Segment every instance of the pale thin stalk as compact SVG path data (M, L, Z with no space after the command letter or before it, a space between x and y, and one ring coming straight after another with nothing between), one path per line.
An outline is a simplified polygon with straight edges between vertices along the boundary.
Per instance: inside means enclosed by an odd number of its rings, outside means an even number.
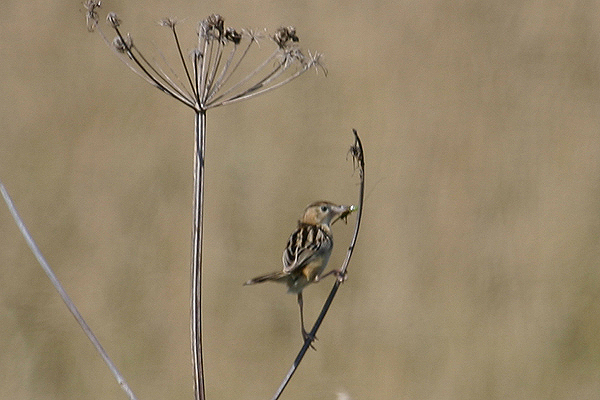
M116 379L118 383L130 399L137 400L137 399L126 381L108 355L66 292L37 245L27 229L6 189L0 180L0 191L21 233L38 262L59 294L61 298L80 326L88 338L92 343Z
M157 61L156 68L166 81L170 82L170 84L177 88L178 92L179 92L188 99L195 99L195 93L191 93L184 82L179 77L177 73L171 66L168 62L163 52L157 49L158 54L159 53L161 58L170 72L174 79L168 74L165 71ZM184 66L187 70L187 67L184 63Z
M152 75L157 82L164 82L159 84L165 89L163 90L173 94L171 95L178 99L187 99L186 93L181 90L169 77L160 67L157 63L157 67L156 67L146 59L144 55L134 46L132 46L132 53L134 50L149 69L150 70L145 69L146 73L151 70L154 74Z
M196 400L205 400L205 394L202 339L201 299L203 220L204 186L204 169L206 122L206 114L204 109L195 115L195 140L194 163L194 190L193 213L192 249L191 262L191 346L194 381L194 392Z
M130 70L150 84L165 93L186 105L192 108L195 108L193 103L186 96L170 90L166 87L142 65L130 48L128 46L125 52L126 57L115 48L115 51L119 57ZM141 55L141 54L136 48L136 52ZM145 59L144 62L148 63ZM133 66L131 63L133 60Z
M277 67L256 83L242 92L218 104L219 105L227 104L232 102L238 99L245 99L255 95L261 94L265 89L258 90L262 87L267 86L271 82L276 79L288 69L280 63ZM305 68L299 71L303 71L307 70ZM287 79L286 82L290 82Z
M186 61L182 51L178 36L176 32L175 26L173 24L172 30L176 44L177 49L180 57L181 62L183 66L190 85L192 90L193 92L194 90L194 97L197 98L198 96L195 87L194 87Z
M207 87L206 85L204 96L203 94L204 99L208 99L208 95L212 90L213 86L215 83L215 78L220 67L221 62L223 53L224 45L219 39L218 41L217 54L214 56L215 60L211 67L210 76L207 81Z
M125 52L134 63L140 68L143 73L153 84L156 87L162 91L176 98L176 96L165 88L141 63L132 51L132 47L131 47L126 44L127 42L120 32L118 28L114 28L117 34L124 46ZM129 63L125 63L128 65L129 67ZM135 72L135 69L131 67Z
M304 67L306 68L301 69L295 73L284 80L272 86L256 91L243 95L238 95L241 97L234 97L223 101L219 103L211 103L210 108L229 104L263 94L275 89L288 83L299 76L304 72L305 72L308 67Z
M219 90L222 84L222 81L230 66L234 58L238 48L238 44L234 44L234 46L230 53L230 54L225 64L211 89L206 97L206 101L210 100L214 93Z
M251 47L252 43L253 43L258 39L255 39L251 38L250 41L247 46L240 58L232 69L230 73L220 82L218 86L213 89L212 93L208 96L207 100L209 100L219 91L222 86L226 84L231 77L235 72L249 51Z
M216 39L213 38L210 40L207 39L207 43L209 43L210 49L204 52L203 57L206 60L206 64L203 65L203 74L204 72L203 81L203 86L200 97L205 100L206 96L207 89L210 83L209 81L210 71L213 65L214 49Z
M272 81L276 79L288 69L281 62L277 67L256 83L251 87L246 90L244 94L255 91L258 89L267 85Z
M194 108L194 104L187 99L178 97L169 91L164 87L150 75L147 70L141 66L133 54L129 49L124 53L122 53L113 48L113 49L119 58L131 71L156 88L182 102L190 107ZM113 47L111 43L101 29L97 28L98 31L101 37L109 47ZM121 40L124 40L121 34L115 29ZM134 64L138 66L139 70L134 67ZM129 62L134 61L133 65ZM126 58L124 54L128 56Z
M209 57L206 56L208 50L209 42L207 38L204 38L204 44L202 52L200 55L202 58L202 62L200 65L200 69L198 72L200 76L200 84L197 89L199 94L200 99L202 103L201 106L204 107L205 98L203 97L205 92L206 78L206 74L207 68L209 61Z
M315 323L308 336L314 338L330 307L341 283L344 281L349 263L353 253L358 236L363 211L364 189L364 156L362 144L356 130L353 130L355 138L355 142L349 151L352 153L354 165L359 169L360 182L359 195L359 201L355 226L354 233L338 276L329 294ZM312 340L307 338L301 348L292 365L273 397L272 400L278 400L297 369L304 356L311 344Z
M225 91L220 95L215 98L214 101L215 102L221 99L247 82L255 76L270 62L275 58L280 51L281 50L277 49L265 61L237 83L230 88Z
M199 53L196 50L193 54L193 58L192 63L194 74L195 90L197 94L196 101L196 105L198 108L197 110L201 109L201 104L199 95L200 81L201 79L199 73L199 69L200 67L198 61L199 57L201 57Z
M190 82L184 83L181 79L176 71L171 66L163 52L153 43L153 45L160 58L164 64L164 68L156 58L152 57L153 64L148 61L139 50L137 46L133 46L137 52L154 71L158 77L164 81L174 91L178 93L183 97L190 99L195 99L195 94L191 93L187 86ZM187 74L187 66L184 60L181 60L185 71ZM169 70L169 73L166 72L165 68Z

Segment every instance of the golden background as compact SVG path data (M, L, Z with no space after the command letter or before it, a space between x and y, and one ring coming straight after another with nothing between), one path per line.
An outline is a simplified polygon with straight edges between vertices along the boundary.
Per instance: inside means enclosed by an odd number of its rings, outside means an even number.
M317 352L310 350L283 397L287 399L597 399L600 392L600 3L576 1L322 1L104 1L103 12L116 11L147 55L174 50L169 33L154 22L165 16L180 17L185 51L193 49L196 23L212 12L223 14L229 27L275 29L281 25L295 25L303 48L324 53L329 77L310 73L268 95L208 112L204 296L205 362L208 399L263 399L271 397L301 345L296 299L276 284L243 288L245 279L280 268L281 252L305 204L322 198L342 203L356 202L358 178L345 156L355 127L362 136L366 154L367 193L362 230L346 282L342 287L318 335ZM189 270L192 188L193 113L134 76L104 44L98 34L87 34L81 2L4 0L0 5L0 125L0 175L35 239L76 304L140 399L191 399L192 389L189 343ZM2 202L0 208L0 398L4 399L114 399L126 398L40 269ZM305 290L306 319L313 321L331 286L330 280ZM349 225L336 224L333 265L340 265L355 221L351 216Z

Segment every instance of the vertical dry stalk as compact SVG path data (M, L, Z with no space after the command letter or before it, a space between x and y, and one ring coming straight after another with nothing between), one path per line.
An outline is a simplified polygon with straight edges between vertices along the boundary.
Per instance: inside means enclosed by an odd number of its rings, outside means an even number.
M190 322L191 336L191 346L193 365L193 373L195 385L195 394L197 399L204 399L205 393L204 374L202 346L201 306L202 270L203 217L204 201L204 167L205 147L206 115L205 111L195 113L195 147L194 156L193 221L191 267L191 318Z

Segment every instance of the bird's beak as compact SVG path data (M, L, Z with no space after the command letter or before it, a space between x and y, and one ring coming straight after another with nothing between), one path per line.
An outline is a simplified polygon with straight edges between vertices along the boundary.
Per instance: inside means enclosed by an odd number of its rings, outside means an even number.
M356 210L356 206L352 205L347 206L345 205L334 206L333 210L336 214L332 220L332 224L336 222L336 221L340 219L344 220L344 222L348 222L346 220L348 216L349 215Z

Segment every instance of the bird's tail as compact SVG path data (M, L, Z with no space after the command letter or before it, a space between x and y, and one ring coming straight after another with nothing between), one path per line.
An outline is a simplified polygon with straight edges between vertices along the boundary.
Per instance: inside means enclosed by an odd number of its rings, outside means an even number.
M290 275L282 271L278 271L256 277L245 282L244 285L250 285L264 282L269 281L281 281L288 278L289 276Z

